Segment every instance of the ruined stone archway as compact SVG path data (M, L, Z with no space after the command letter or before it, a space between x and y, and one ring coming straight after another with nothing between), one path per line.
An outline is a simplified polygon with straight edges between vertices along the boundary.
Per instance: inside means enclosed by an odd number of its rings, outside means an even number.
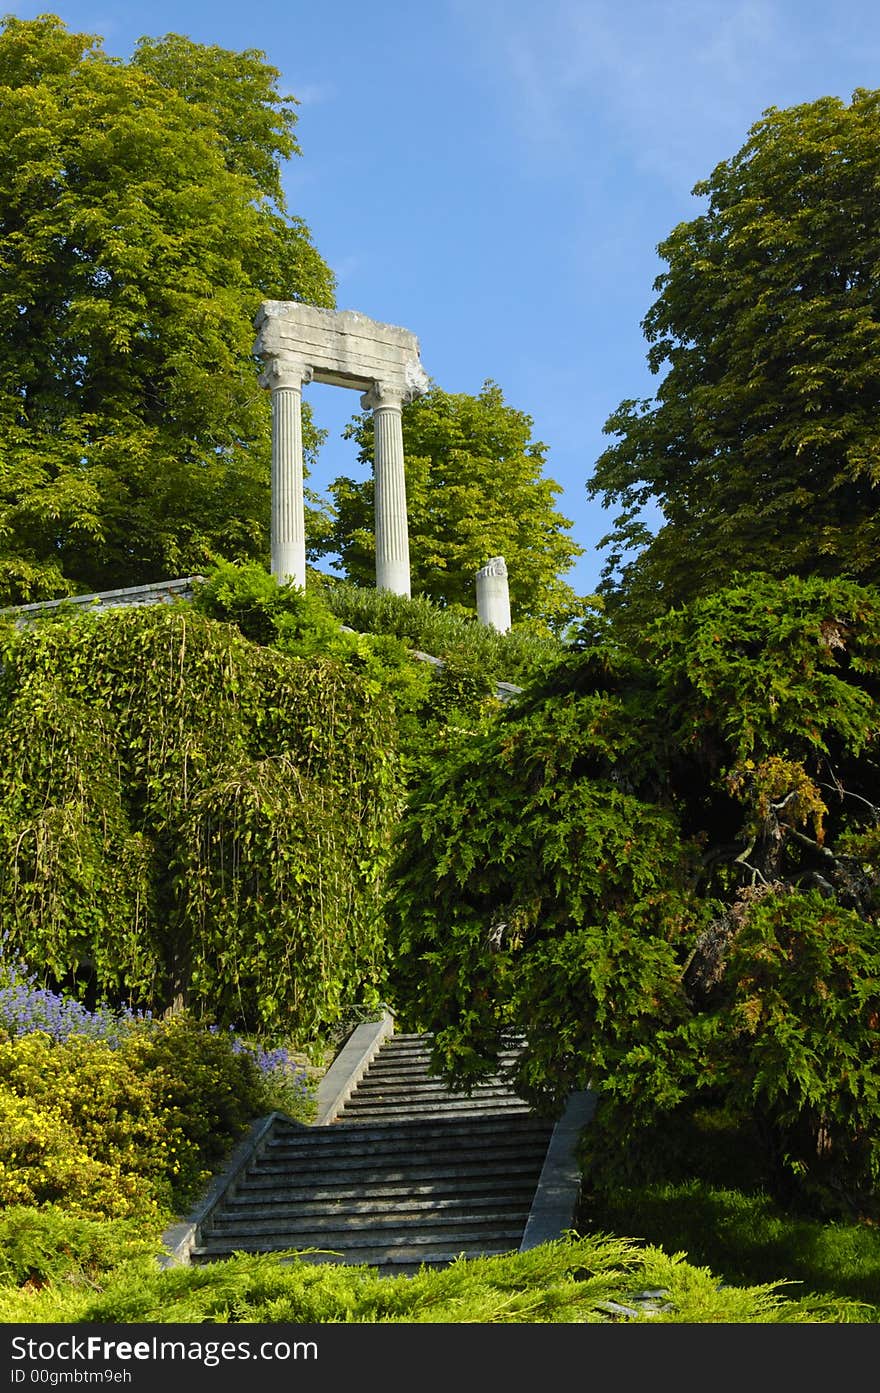
M406 329L374 321L354 311L333 311L288 301L264 301L254 322L258 333L253 352L265 363L259 381L272 392L271 572L281 583L290 582L304 588L306 576L301 409L302 384L312 381L361 390L361 406L374 411L375 439L374 464L375 490L376 588L410 596L409 551L401 412L403 403L425 393L430 381L420 362L418 338Z

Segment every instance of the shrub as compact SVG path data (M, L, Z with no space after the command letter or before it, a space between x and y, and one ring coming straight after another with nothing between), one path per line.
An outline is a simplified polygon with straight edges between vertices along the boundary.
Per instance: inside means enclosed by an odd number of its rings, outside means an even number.
M0 1204L60 1205L79 1217L124 1217L153 1221L172 1209L181 1172L188 1189L200 1174L199 1156L188 1147L178 1120L164 1106L161 1080L135 1068L124 1049L113 1049L104 1042L74 1037L59 1045L38 1031L13 1040L0 1040Z
M132 1029L137 1026L146 1028L152 1020L150 1012L136 1013L126 1006L115 1010L105 1003L90 1010L70 995L38 986L35 975L10 953L6 944L6 952L0 956L0 1028L14 1038L37 1031L59 1043L74 1037L100 1040L114 1048L131 1039ZM203 1041L220 1058L228 1046L234 1055L243 1055L261 1075L267 1106L306 1120L313 1108L307 1072L285 1045L268 1046L240 1036L229 1027L223 1045L215 1046ZM219 1028L188 1019L178 1010L172 1022L156 1023L152 1038L154 1043L184 1024L190 1052L201 1036L217 1036Z
M324 603L342 623L363 633L393 635L413 649L443 659L456 655L469 658L480 667L489 681L523 684L558 659L564 650L561 641L514 628L504 634L469 617L450 611L424 596L407 597L325 578L317 580Z
M14 1036L0 1034L0 1203L27 1205L59 1204L79 1217L126 1216L146 1222L187 1204L255 1117L277 1107L304 1121L312 1107L307 1076L283 1048L265 1049L230 1032L206 1028L183 1011L161 1021L138 1020L103 1009L90 1014L79 1007L72 1014L76 1028L70 1029L61 1003L46 1010L47 991L37 990L34 997L51 1019L64 1021L65 1029L53 1039L24 1008L17 1011Z
M315 574L310 579L311 590L280 584L258 565L221 564L195 591L194 607L216 619L236 624L246 636L287 654L328 654L358 674L372 691L381 692L393 702L402 781L409 784L424 759L458 727L476 730L500 710L496 684L537 669L562 650L557 640L533 638L520 632L505 635L449 612L423 597L412 599L385 591L364 590Z
M674 1142L679 1119L704 1100L752 1120L781 1189L876 1216L880 1170L880 881L876 752L880 735L880 596L846 581L751 576L664 617L628 644L594 625L582 648L529 688L481 737L451 745L415 788L400 827L388 883L393 966L392 1003L411 1025L436 1032L436 1060L451 1076L472 1077L496 1057L505 1031L527 1036L517 1080L538 1105L558 1109L568 1089L590 1083L599 1091L598 1115L585 1140L591 1168L645 1174Z
M123 1048L136 1073L149 1079L168 1126L185 1138L186 1150L173 1158L176 1189L190 1195L204 1180L206 1169L213 1169L222 1160L231 1142L241 1136L255 1117L270 1110L274 1101L272 1077L274 1069L260 1069L260 1052L242 1045L231 1032L206 1029L184 1012L178 1012L151 1028L137 1031Z
M799 1288L783 1280L738 1288L711 1271L632 1240L602 1234L581 1238L570 1235L524 1252L481 1258L461 1258L443 1269L424 1268L410 1276L387 1277L366 1266L316 1264L286 1255L238 1255L223 1262L159 1271L131 1261L86 1288L62 1276L38 1291L0 1288L0 1322L103 1324L127 1323L312 1325L319 1323L583 1324L750 1323L877 1322L880 1309L856 1300L801 1296Z
M292 655L319 654L323 656L346 657L351 650L348 639L339 621L320 596L311 590L306 591L292 584L281 584L263 567L256 563L221 563L195 587L193 605L196 610L216 620L235 625L245 638L258 645L277 647Z
M10 1205L0 1212L0 1285L38 1290L49 1282L59 1282L70 1288L94 1290L97 1282L133 1263L155 1258L160 1245L152 1234L141 1235L124 1219L94 1219L80 1217L54 1205L43 1205L38 1209L23 1205Z

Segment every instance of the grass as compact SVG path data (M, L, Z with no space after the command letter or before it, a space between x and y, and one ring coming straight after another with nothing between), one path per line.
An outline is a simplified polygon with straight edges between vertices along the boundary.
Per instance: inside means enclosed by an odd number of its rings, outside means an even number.
M827 1221L785 1213L768 1195L706 1185L696 1180L687 1183L656 1185L637 1190L625 1188L590 1205L590 1228L630 1234L672 1252L683 1252L692 1263L709 1265L727 1284L744 1285L773 1281L781 1272L804 1293L867 1303L875 1309L874 1319L880 1320L880 1233L876 1227L855 1222Z
M615 1232L684 1256L689 1262L710 1267L726 1285L745 1286L774 1282L784 1273L789 1293L844 1303L863 1303L863 1319L880 1323L880 1228L868 1219L823 1216L783 1204L775 1198L761 1167L753 1137L706 1114L695 1117L689 1134L684 1134L678 1163L667 1175L643 1184L625 1184L585 1194L578 1228L584 1233Z

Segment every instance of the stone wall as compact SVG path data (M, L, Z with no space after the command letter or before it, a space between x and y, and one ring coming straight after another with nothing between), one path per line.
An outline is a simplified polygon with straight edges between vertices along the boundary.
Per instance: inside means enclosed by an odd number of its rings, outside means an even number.
M101 609L172 602L177 599L192 599L194 583L204 579L200 576L193 576L178 579L82 595L77 595L55 600L38 602L0 609L0 614L13 615L26 619L29 615L61 608Z

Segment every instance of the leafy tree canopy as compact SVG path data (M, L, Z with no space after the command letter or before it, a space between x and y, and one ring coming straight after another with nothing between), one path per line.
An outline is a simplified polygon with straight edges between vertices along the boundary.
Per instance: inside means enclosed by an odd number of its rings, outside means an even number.
M506 711L494 726L439 761L411 796L389 885L397 1006L410 1024L436 1031L438 1064L459 1080L478 1076L512 1029L527 1034L519 1086L540 1103L559 1106L572 1088L597 1087L600 1113L593 1165L638 1170L674 1141L676 1116L705 1099L754 1121L775 1170L867 1203L880 1178L880 949L880 850L877 745L880 734L880 595L846 581L772 577L756 573L655 621L628 647L597 632Z
M555 502L561 487L543 474L547 446L532 439L532 418L505 403L500 387L488 380L477 396L447 393L436 386L403 409L412 593L473 612L475 602L475 574L492 556L503 555L508 566L512 621L559 629L584 608L581 600L561 577L584 550L567 533L572 523L556 511ZM330 487L336 514L323 544L315 551L338 554L346 579L371 587L375 578L374 480L359 482L341 476ZM361 463L373 463L373 423L371 413L356 417L345 433L359 445Z
M130 63L108 56L95 35L70 33L53 14L30 20L7 17L0 28L0 598L14 602L192 573L219 556L260 555L268 548L270 410L251 357L254 315L262 298L296 299L331 307L334 281L301 220L288 216L280 186L280 161L297 152L293 99L278 92L278 72L254 49L239 54L174 35L140 41Z
M744 147L693 189L709 203L704 215L676 227L658 249L668 266L654 284L659 295L643 322L652 372L666 371L653 400L625 400L605 425L617 439L599 459L588 491L622 508L613 534L604 588L638 618L698 593L734 570L850 576L873 584L880 576L880 433L880 278L880 226L876 193L880 176L880 92L859 89L848 104L830 97L782 110L771 107L751 130ZM650 501L660 506L664 524L652 539L639 519Z

